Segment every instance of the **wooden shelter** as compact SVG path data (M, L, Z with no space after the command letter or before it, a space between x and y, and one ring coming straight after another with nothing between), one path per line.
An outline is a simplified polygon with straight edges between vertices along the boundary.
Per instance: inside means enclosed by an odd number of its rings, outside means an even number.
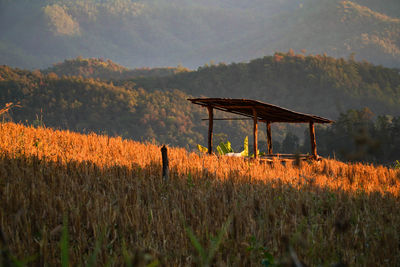
M314 125L316 123L332 123L333 121L322 117L296 112L270 104L254 100L246 99L209 98L194 98L192 99L187 99L194 104L197 104L207 108L208 112L209 129L208 130L208 152L212 155L213 148L212 144L213 132L213 124L214 120L239 120L244 118L214 118L214 109L223 111L244 116L253 121L253 145L255 158L257 158L258 144L258 122L262 122L266 123L267 137L267 158L278 157L294 158L294 155L288 154L273 154L271 131L271 123L309 123L312 156L300 155L304 158L309 158L318 159Z

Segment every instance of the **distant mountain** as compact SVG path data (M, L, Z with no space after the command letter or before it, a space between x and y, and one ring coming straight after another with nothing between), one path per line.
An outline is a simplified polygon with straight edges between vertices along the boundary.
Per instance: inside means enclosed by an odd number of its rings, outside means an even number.
M131 68L181 65L193 68L212 61L217 62L245 61L279 51L286 51L291 48L298 52L304 49L309 53L316 54L326 53L331 56L340 57L349 57L353 52L357 60L365 59L371 62L392 67L400 67L400 2L396 0L386 0L382 1L366 0L341 1L337 0L276 0L272 1L204 0L200 1L188 0L60 0L0 0L0 64L4 64L26 68L47 68L53 63L69 58L83 57L108 58Z
M245 34L242 38L223 45L217 48L213 47L201 52L212 55L217 61L225 61L229 58L233 58L237 61L246 60L250 58L259 57L278 51L285 51L292 49L298 52L303 51L314 54L327 54L334 57L348 57L353 54L357 60L365 60L379 64L395 67L400 67L400 18L390 16L374 11L369 8L350 1L312 0L304 2L301 7L292 12L274 17L264 23L261 30L258 26ZM400 11L400 1L395 4Z
M377 12L386 14L392 17L399 18L400 18L400 5L398 1L394 0L378 0L380 1L372 0L353 0L352 2L365 6Z
M60 76L80 76L86 78L98 78L102 80L113 80L130 79L138 77L149 77L154 76L161 77L187 71L189 70L180 66L176 67L154 68L145 68L129 69L110 60L106 60L99 58L93 58L85 59L81 57L74 59L64 60L63 62L55 64L51 67L42 71L45 73L54 73Z

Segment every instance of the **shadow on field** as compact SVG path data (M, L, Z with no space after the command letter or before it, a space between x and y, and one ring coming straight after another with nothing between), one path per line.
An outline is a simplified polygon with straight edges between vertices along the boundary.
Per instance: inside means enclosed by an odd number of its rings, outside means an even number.
M29 264L46 265L59 265L61 257L60 243L64 215L68 220L68 250L70 265L87 264L93 260L101 266L109 262L119 265L130 263L134 266L157 265L183 265L198 264L207 260L216 265L257 265L261 263L289 263L297 258L309 265L342 263L352 265L390 265L395 266L400 264L400 205L397 197L387 194L335 191L313 185L298 189L289 184L254 181L247 177L238 177L238 173L233 171L222 180L205 169L194 172L183 173L175 168L170 168L170 180L162 183L160 162L153 162L143 167L134 163L130 166L98 166L92 162L56 161L21 155L14 158L4 154L0 158L0 220L5 239L1 247L4 262L4 251L10 251L18 260L33 256Z

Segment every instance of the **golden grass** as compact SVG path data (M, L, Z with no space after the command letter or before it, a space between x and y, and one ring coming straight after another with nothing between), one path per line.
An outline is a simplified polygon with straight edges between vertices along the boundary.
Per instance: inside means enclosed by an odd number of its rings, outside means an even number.
M381 265L395 266L400 264L400 176L399 171L380 166L349 164L328 160L316 163L305 163L300 167L284 166L277 162L271 165L245 161L241 159L198 155L179 148L169 148L170 182L161 183L161 154L158 146L93 134L83 135L71 132L28 127L11 123L2 123L0 127L0 226L5 234L10 251L19 259L36 254L35 263L53 266L60 263L60 239L63 217L67 214L70 239L70 252L71 264L85 263L94 249L96 240L102 240L101 252L96 262L103 265L108 262L118 265L124 263L124 246L136 263L158 259L162 265L186 265L195 263L197 256L185 230L185 224L190 227L203 245L207 245L231 215L232 221L214 260L216 265L260 265L264 252L269 252L277 258L285 259L289 245L295 250L301 260L313 265L343 261L349 264L362 266Z

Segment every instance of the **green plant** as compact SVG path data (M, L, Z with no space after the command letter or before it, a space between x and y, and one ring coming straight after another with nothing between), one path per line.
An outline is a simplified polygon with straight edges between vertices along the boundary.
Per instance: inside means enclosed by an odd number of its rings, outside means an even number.
M231 143L228 141L225 143L221 142L217 147L217 152L218 150L219 155L224 155L229 153L233 153L233 151L231 147Z
M248 144L248 136L246 136L244 140L244 150L241 152L242 156L247 157L248 157L249 153Z
M68 221L67 216L64 216L62 229L62 233L60 242L61 256L61 265L62 267L66 267L70 266L69 251L69 242L68 225ZM91 255L88 256L86 265L87 267L96 266L97 260L97 258L101 250L101 246L103 241L104 236L104 232L103 232L100 238L96 241L94 250Z
M394 168L396 169L400 169L400 161L398 160L396 160Z
M68 238L68 220L66 216L64 216L63 223L62 234L60 243L61 253L61 266L64 267L68 267L69 265L69 257Z
M192 244L199 254L198 261L199 266L211 266L211 264L218 249L222 242L223 238L227 231L228 227L231 222L232 218L231 215L223 225L218 234L216 237L211 237L210 241L209 242L209 248L208 250L202 246L198 239L194 234L191 228L186 226L185 229Z
M198 143L197 147L199 151L203 153L207 153L208 152L208 148L205 147L199 144Z
M36 113L36 118L32 123L33 126L36 127L44 127L45 125L43 121L43 115L41 110L41 113L40 118Z
M234 153L234 152L232 148L231 143L230 141L225 142L227 143L222 142L218 145L216 149L217 149L219 155L225 155L229 153ZM241 152L240 153L242 157L246 157L249 155L248 148L248 136L246 136L244 140L244 150ZM199 144L198 143L197 147L199 151L203 153L207 153L208 151L209 150L205 147Z
M187 176L187 185L190 187L194 187L195 184L194 184L192 176L190 172L189 172Z
M247 251L249 252L257 258L261 257L262 258L261 262L263 266L268 267L272 267L276 266L274 258L267 248L258 242L255 236L253 234L250 239L249 246L247 247Z

